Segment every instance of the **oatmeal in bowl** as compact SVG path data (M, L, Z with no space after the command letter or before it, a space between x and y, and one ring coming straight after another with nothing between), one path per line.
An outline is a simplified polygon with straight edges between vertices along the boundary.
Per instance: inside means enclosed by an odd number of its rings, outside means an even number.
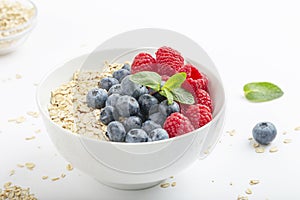
M91 55L84 55L73 59L48 74L42 81L37 90L37 102L51 140L64 158L70 162L77 168L107 185L121 189L142 189L156 185L165 179L181 171L199 158L205 158L216 144L221 132L224 118L225 104L225 98L224 89L219 75L214 65L210 63L209 57L204 53L200 53L205 66L181 54L179 49L163 45L156 48L123 48L103 49L95 52ZM88 68L81 67L88 64Z

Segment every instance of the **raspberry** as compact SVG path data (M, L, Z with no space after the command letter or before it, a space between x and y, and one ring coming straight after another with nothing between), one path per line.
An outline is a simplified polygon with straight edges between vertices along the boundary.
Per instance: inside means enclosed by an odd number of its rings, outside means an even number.
M189 119L182 114L177 112L173 113L172 113L166 120L163 127L168 133L170 138L177 136L182 135L186 133L190 132L194 130L194 128Z
M186 72L187 76L187 78L190 78L194 80L200 79L204 78L204 76L196 67L191 64L187 64L185 65L179 69L179 72Z
M197 79L195 80L191 78L188 78L186 79L189 84L190 84L193 89L193 91L198 91L196 90L202 89L208 91L208 80L205 76L205 78Z
M176 72L184 65L184 59L179 52L169 47L163 46L158 49L156 53L156 59L157 63L161 65L159 68L164 68L164 69L160 71L167 72L167 68L172 69ZM168 75L167 73L166 75Z
M155 65L156 61L155 60L150 54L146 53L140 53L136 56L135 57L131 67L131 73L134 74L141 71L157 71L153 68L155 68Z
M195 104L197 105L190 105L186 111L185 110L185 114L189 119L194 127L195 128L199 128L203 126L212 120L212 116L210 108L204 105L200 104Z
M204 90L200 89L199 91L198 89L195 93L195 99L196 103L204 105L208 107L208 109L209 107L211 111L213 110L212 101L210 97L209 93Z

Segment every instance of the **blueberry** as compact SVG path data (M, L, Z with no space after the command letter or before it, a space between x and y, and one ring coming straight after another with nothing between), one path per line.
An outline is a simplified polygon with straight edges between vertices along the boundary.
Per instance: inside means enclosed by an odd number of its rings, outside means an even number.
M117 101L121 95L117 94L113 94L109 96L108 97L105 104L107 106L113 106L114 107L116 105Z
M173 103L169 105L167 100L162 101L159 105L159 112L160 112L166 116L168 116L173 113L175 112L179 112L180 109L178 104L174 101L173 102Z
M163 126L164 123L166 119L166 116L159 112L152 114L149 116L149 119L162 126Z
M147 142L150 140L149 136L147 134L144 130L140 129L131 129L127 134L125 140L125 142L130 143Z
M104 89L108 91L113 85L119 84L119 81L117 79L110 77L104 77L106 78L102 78L98 84L100 88Z
M129 131L132 129L140 129L142 125L142 121L139 117L135 116L131 116L124 120L123 124L127 133Z
M125 141L126 133L124 126L120 122L116 121L112 121L114 122L110 122L107 127L107 136L109 137L110 141L119 142L123 142Z
M122 69L118 70L113 73L113 77L119 81L119 82L123 82L122 81L126 76L130 75L130 71L125 69Z
M158 124L153 121L149 120L146 121L142 124L142 128L146 133L151 134L149 133L155 129L160 128L161 128L161 125Z
M167 139L169 138L169 136L166 130L161 128L157 128L150 132L149 136L152 141L155 141Z
M106 101L108 96L106 90L99 88L95 88L91 90L87 93L86 99L87 105L90 107L99 109L104 107Z
M130 75L124 78L121 83L122 94L124 95L128 95L133 97L137 99L142 95L148 93L148 89L146 87L139 84L135 83L130 80Z
M122 84L115 84L117 85L113 85L108 91L108 96L110 96L112 94L122 94L121 85Z
M107 106L103 108L100 113L100 120L103 124L107 125L112 121L114 121L113 114L113 110L115 109L111 106Z
M140 110L136 115L137 116L143 121L141 122L145 122L148 118L148 115L144 115Z
M153 105L158 104L158 100L154 97L152 95L146 94L144 94L140 96L138 100L140 107L142 113L146 115L148 115L150 109Z
M126 63L125 63L122 68L123 69L127 69L125 70L131 71L131 67L130 64Z
M276 128L273 123L267 122L261 122L257 124L256 124L252 131L253 136L254 138L259 144L266 145L272 142L276 136L277 132Z
M155 104L152 106L151 107L149 110L149 114L148 112L149 116L155 113L159 112L159 104Z
M114 118L117 120L120 120L120 118L125 118L136 115L140 110L139 105L136 99L130 96L126 95L122 96L120 96L117 101L115 105L115 109L114 116L115 114Z

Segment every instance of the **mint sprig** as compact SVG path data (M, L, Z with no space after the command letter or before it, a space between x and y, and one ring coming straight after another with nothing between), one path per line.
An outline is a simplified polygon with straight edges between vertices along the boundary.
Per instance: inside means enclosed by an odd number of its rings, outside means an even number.
M168 79L162 87L161 86L162 80L160 75L155 72L147 71L142 71L144 72L139 72L130 76L131 81L151 88L163 96L167 97L168 103L168 104L172 104L174 100L184 104L194 104L194 98L192 94L186 90L180 87L185 80L186 78L186 73L184 72L179 73L175 74Z
M244 84L244 89L243 87L245 97L250 101L255 102L263 102L270 101L274 99L276 99L282 96L283 95L283 91L276 85L272 83L268 82L253 82L245 85Z

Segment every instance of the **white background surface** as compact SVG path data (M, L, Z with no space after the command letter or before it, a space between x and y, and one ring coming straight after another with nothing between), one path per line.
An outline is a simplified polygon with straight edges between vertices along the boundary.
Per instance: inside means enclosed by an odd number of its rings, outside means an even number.
M24 45L14 53L0 57L0 89L1 93L0 114L0 184L10 181L17 185L28 187L40 199L145 199L237 199L238 195L248 196L249 199L300 199L299 183L300 177L300 131L294 131L295 127L300 126L299 86L300 21L299 4L295 1L233 1L184 1L180 2L170 1L118 1L114 0L106 1L64 1L54 0L48 1L34 0L38 8L38 25ZM158 186L147 190L137 191L120 191L106 187L76 169L70 172L65 169L67 163L55 150L45 130L40 118L36 119L26 115L26 111L37 111L35 100L35 85L47 71L67 60L83 53L89 53L102 42L114 35L132 29L146 27L167 28L184 34L197 42L206 50L217 66L223 79L227 95L227 115L223 134L219 143L210 156L197 162L170 181L177 181L176 187L163 189ZM242 89L244 84L253 81L268 81L278 84L285 93L283 97L277 100L265 103L251 103L244 99ZM253 126L260 121L271 121L277 126L278 134L271 146L266 147L266 152L262 154L256 153L248 140ZM34 162L36 166L33 172L16 166L27 162ZM51 178L59 176L63 172L67 176L60 181L42 180L42 175L47 175ZM23 115L28 120L21 124L9 123L7 119L16 118ZM272 146L277 146L279 151L272 154L267 150ZM261 180L258 185L248 185L251 179ZM236 129L236 136L230 136L226 131ZM293 139L289 145L282 142L285 138ZM253 194L245 195L246 188L251 188ZM26 141L25 137L36 136L34 140ZM12 176L8 175L13 168L17 172ZM15 74L21 74L23 78L16 80ZM34 133L38 129L43 131L38 134ZM286 135L282 134L286 130Z

